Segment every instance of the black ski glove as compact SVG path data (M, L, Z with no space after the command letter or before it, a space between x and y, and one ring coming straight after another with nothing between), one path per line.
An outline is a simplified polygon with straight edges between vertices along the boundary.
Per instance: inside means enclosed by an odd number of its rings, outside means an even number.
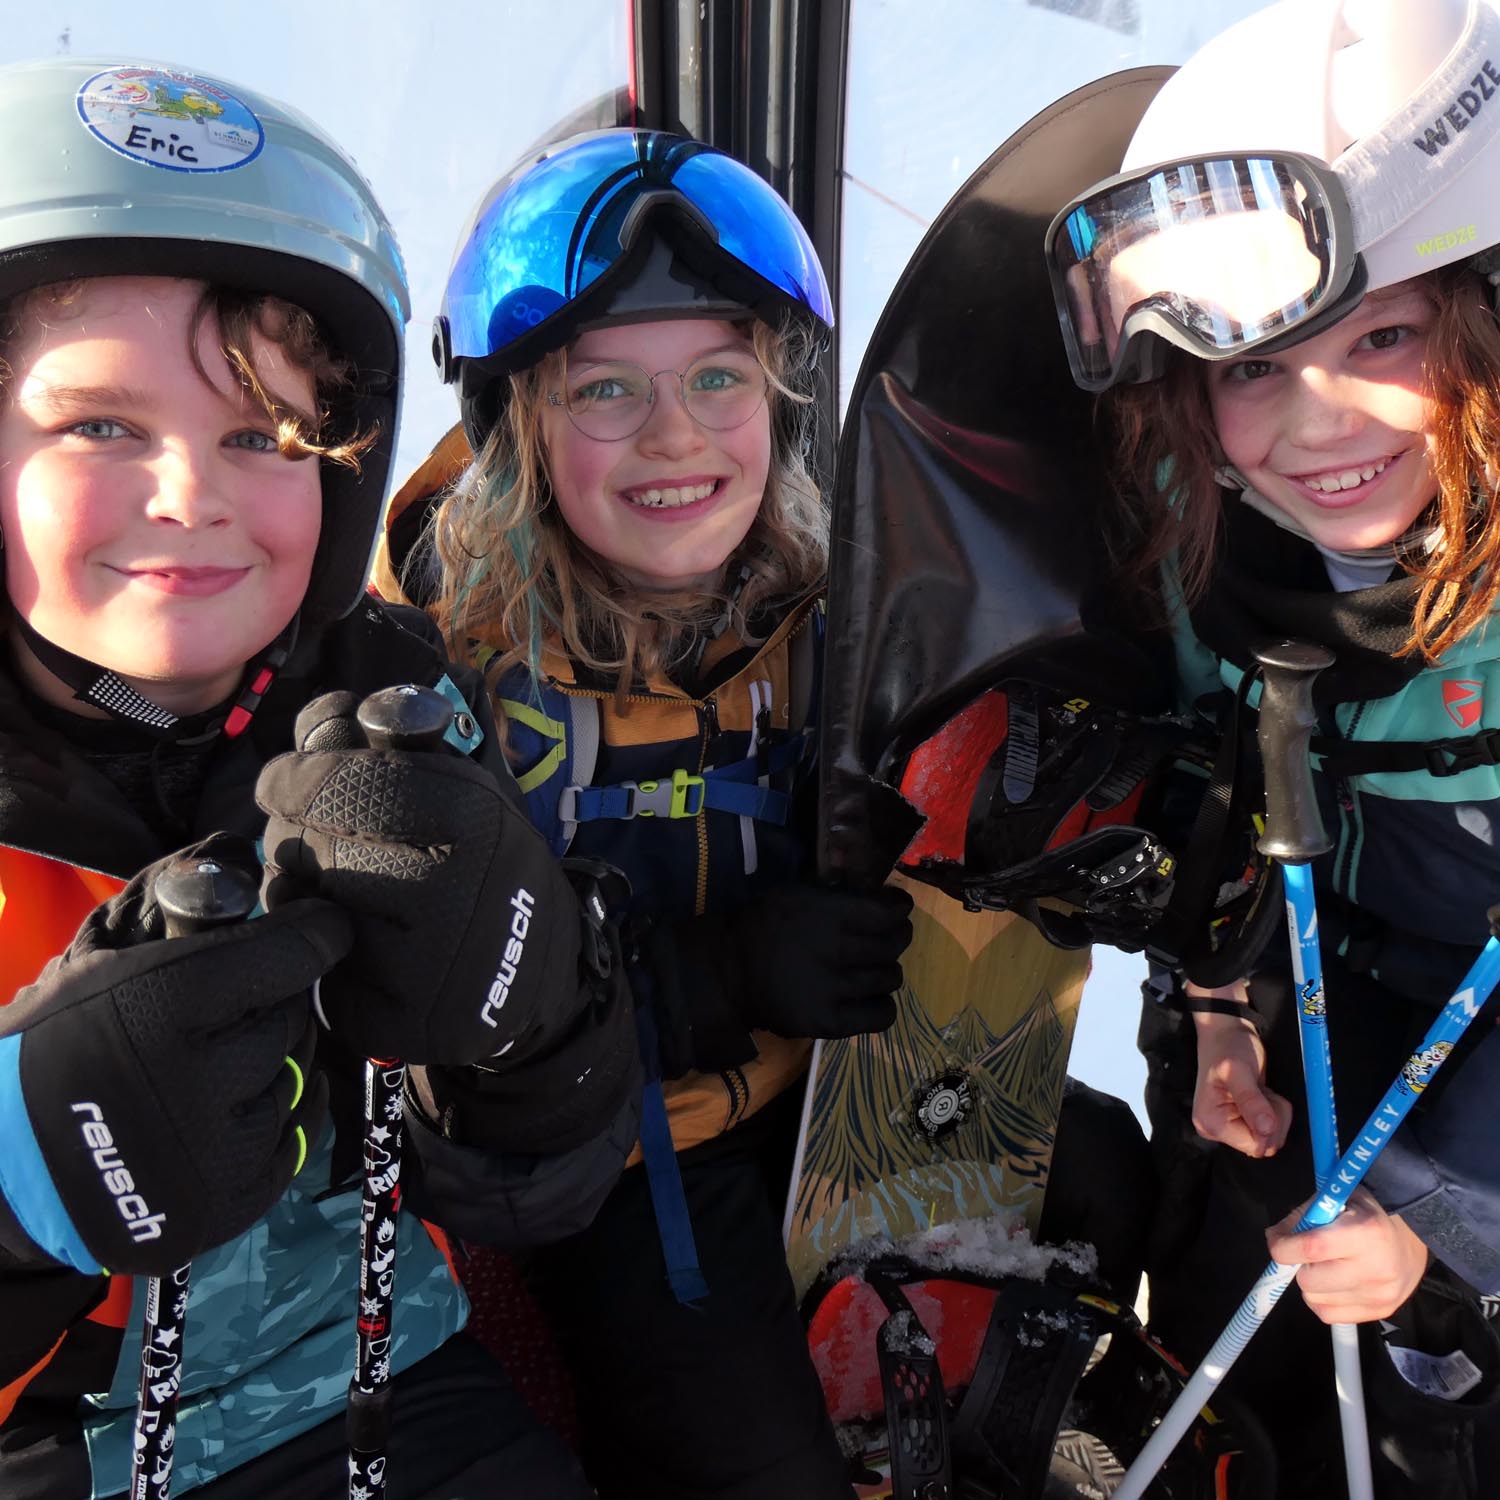
M312 1067L317 1031L310 1000L311 986L349 947L349 926L342 914L323 903L297 902L270 916L168 940L152 891L164 860L138 874L120 894L90 913L71 945L0 1013L0 1188L17 1225L45 1254L87 1273L167 1274L206 1248L226 1242L261 1218L285 1191L326 1115L327 1084ZM252 846L244 840L221 834L191 850L260 873ZM26 1246L8 1246L23 1259L31 1257Z
M602 1135L617 1117L632 1093L640 1089L641 1065L631 993L610 908L628 895L628 884L620 873L596 860L574 859L562 862L579 896L584 922L585 974L571 1026L564 1032L565 1009L559 1002L557 1033L545 1051L528 1054L523 1066L514 1063L512 1053L490 1065L412 1067L409 1075L416 1101L425 1118L448 1140L512 1155L545 1156L573 1150Z
M899 960L912 939L910 895L892 886L865 893L808 883L776 887L733 913L708 915L654 928L644 944L663 989L663 1063L669 1074L688 1066L712 1068L742 1061L755 1051L738 1028L764 1029L785 1037L838 1038L888 1029L897 1015L894 996L904 983Z
M294 730L298 750L270 761L259 778L255 797L270 818L265 835L268 907L300 895L320 895L342 906L355 924L354 950L320 987L323 1011L332 1030L366 1056L460 1066L504 1054L510 1064L545 1049L555 1033L571 1024L580 1003L580 920L577 897L548 846L487 770L446 747L424 752L368 749L355 718L359 700L347 692L320 697L300 713Z

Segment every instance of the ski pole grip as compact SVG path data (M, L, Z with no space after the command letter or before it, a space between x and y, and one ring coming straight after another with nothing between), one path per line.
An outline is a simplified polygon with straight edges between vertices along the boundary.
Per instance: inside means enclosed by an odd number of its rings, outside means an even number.
M172 861L154 882L154 896L164 919L167 937L174 938L247 919L258 903L257 885L243 870L210 857L183 856Z
M1255 652L1263 674L1257 733L1265 779L1267 809L1264 833L1256 844L1261 853L1284 864L1306 863L1332 848L1316 800L1308 748L1317 719L1312 700L1313 685L1319 673L1335 661L1328 648L1308 642L1288 641Z
M438 750L453 719L453 706L434 689L408 684L382 689L365 697L357 711L356 718L371 748L410 751Z

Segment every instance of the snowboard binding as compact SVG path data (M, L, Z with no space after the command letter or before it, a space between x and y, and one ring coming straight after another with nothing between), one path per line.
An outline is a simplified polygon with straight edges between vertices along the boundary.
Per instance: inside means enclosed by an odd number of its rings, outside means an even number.
M831 1264L803 1303L810 1345L834 1420L859 1456L861 1495L899 1500L1106 1500L1189 1375L1147 1332L1131 1311L1063 1272L1043 1282L923 1264L894 1251L874 1255L857 1247ZM1255 1500L1274 1491L1275 1460L1260 1427L1230 1400L1215 1399L1148 1493L1157 1500Z
M911 752L900 771L899 795L924 820L896 867L960 900L968 909L1016 910L1058 947L1077 948L1101 942L1129 951L1145 950L1166 967L1239 974L1270 935L1278 912L1275 867L1257 851L1250 808L1259 780L1244 775L1240 715L1213 737L1189 718L1113 709L1038 682L1011 678L982 694ZM1159 829L1192 825L1180 856ZM1212 811L1214 820L1186 816L1181 805Z

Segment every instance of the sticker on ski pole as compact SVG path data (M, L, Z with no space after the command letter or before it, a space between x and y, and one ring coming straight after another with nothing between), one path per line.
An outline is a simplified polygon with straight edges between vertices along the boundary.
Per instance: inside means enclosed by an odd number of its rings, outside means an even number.
M94 75L78 90L77 107L81 121L94 137L121 155L155 168L187 173L217 173L239 168L254 160L264 146L264 130L258 118L245 104L219 85L194 75L149 68L114 68Z
M1310 1021L1321 1022L1326 1020L1326 1007L1323 983L1321 977L1301 982L1298 988L1300 1010L1303 1017Z
M1425 1089L1433 1074L1452 1050L1452 1043L1448 1041L1437 1041L1411 1056L1401 1070L1400 1085L1411 1094L1419 1094Z

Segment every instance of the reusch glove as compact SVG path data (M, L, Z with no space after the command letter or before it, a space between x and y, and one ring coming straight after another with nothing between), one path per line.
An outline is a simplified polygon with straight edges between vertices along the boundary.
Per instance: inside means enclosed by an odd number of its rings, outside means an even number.
M839 1038L887 1029L896 1017L895 995L904 982L899 960L912 939L911 896L895 886L863 893L805 882L776 887L734 912L655 926L641 944L663 986L663 1064L669 1075L690 1066L709 1069L743 1061L755 1051L742 1032L736 1045L735 1026L768 1030L783 1037Z
M584 975L570 1030L560 1031L549 1048L516 1063L513 1053L491 1062L455 1067L414 1067L410 1073L423 1114L449 1140L511 1155L548 1156L584 1146L609 1128L633 1092L639 1093L641 1064L631 992L610 907L628 895L628 883L619 872L597 861L575 858L562 863L578 895L585 928Z
M325 903L299 902L266 917L169 939L152 891L165 859L139 873L121 893L91 912L68 949L0 1013L0 1189L18 1225L42 1252L80 1271L165 1275L207 1248L227 1242L261 1218L284 1193L326 1116L327 1084L312 1067L317 1030L309 994L314 983L349 948L348 922ZM188 851L259 871L250 842L220 834ZM23 1245L6 1247L25 1260L31 1252Z
M577 897L547 845L487 770L454 751L369 750L355 718L359 700L347 692L317 698L300 713L294 730L298 750L270 761L259 778L255 797L269 817L265 838L268 908L297 895L318 895L341 905L355 925L354 950L321 985L322 1010L332 1031L364 1055L424 1064L462 1065L504 1055L509 1064L541 1051L571 1025L579 1007L581 925Z

